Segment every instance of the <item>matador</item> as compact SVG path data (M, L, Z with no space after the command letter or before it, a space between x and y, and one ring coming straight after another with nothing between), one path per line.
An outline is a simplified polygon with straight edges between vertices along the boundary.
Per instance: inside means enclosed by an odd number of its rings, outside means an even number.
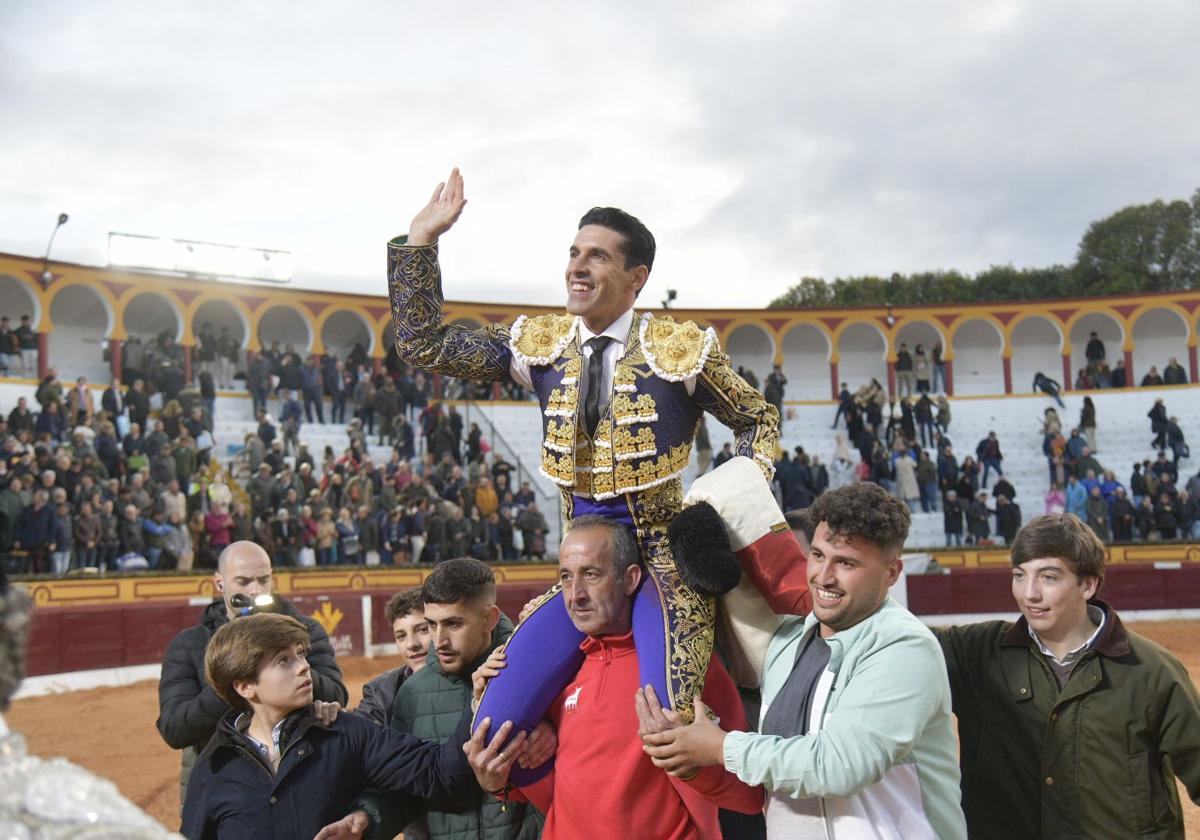
M769 482L780 424L777 410L734 372L712 329L634 311L635 300L650 275L655 253L654 237L638 219L616 208L594 208L581 218L566 267L566 313L519 317L511 326L495 324L476 330L444 322L438 240L457 220L465 204L462 178L456 168L413 221L408 235L388 242L388 269L397 353L405 362L423 370L475 381L514 381L536 393L542 412L541 474L560 487L566 520L593 513L619 520L634 530L648 578L634 600L634 632L643 684L650 684L681 714L689 717L712 651L715 604L712 594L696 592L682 581L671 556L667 527L683 505L682 474L689 462L694 435L705 411L736 433L736 452L753 460ZM537 718L579 665L582 635L572 624L558 584L541 597L508 644L510 673L527 645L542 672L524 684ZM489 711L499 679L490 684L480 716Z

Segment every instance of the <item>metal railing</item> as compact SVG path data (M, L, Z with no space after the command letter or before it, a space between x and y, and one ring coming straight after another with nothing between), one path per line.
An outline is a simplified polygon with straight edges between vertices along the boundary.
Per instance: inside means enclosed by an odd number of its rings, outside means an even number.
M547 503L546 510L555 509L559 525L556 536L563 533L563 513L561 492L547 492L541 485L540 474L530 470L513 447L500 432L484 407L473 399L460 400L465 407L464 421L468 429L474 414L480 423L484 438L493 451L503 456L506 461L515 467L516 486L527 480L539 500L539 504ZM515 486L510 484L510 489L516 490ZM548 551L551 543L547 540Z

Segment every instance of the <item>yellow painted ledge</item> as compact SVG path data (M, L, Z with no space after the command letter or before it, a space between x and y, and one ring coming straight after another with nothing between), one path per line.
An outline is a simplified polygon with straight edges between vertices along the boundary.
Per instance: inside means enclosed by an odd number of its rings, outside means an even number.
M147 573L109 576L88 575L58 580L28 580L19 583L25 586L38 606L77 606L137 603L175 602L197 598L211 599L216 594L212 574L159 574ZM281 595L355 591L371 589L400 590L421 585L433 567L362 568L277 569L274 574L274 590ZM555 564L541 563L493 566L498 584L544 583L548 586L556 580L557 568Z
M210 599L216 594L211 574L148 574L142 575L76 577L59 580L30 580L22 582L38 606L75 606L134 603L176 602L195 598ZM396 591L421 585L432 569L424 567L285 569L274 571L275 591L283 595L346 592L378 589ZM1148 565L1156 563L1200 564L1200 543L1147 543L1109 547L1107 565ZM942 568L963 570L1008 567L1010 553L1004 548L985 548L935 549L930 551ZM557 565L550 563L493 566L498 584L554 584L557 574Z
M1108 546L1106 566L1128 565L1147 565L1157 563L1173 563L1200 564L1200 543L1148 543ZM961 549L929 549L941 567L952 569L969 569L1007 567L1009 563L1009 551L1002 547L966 548Z

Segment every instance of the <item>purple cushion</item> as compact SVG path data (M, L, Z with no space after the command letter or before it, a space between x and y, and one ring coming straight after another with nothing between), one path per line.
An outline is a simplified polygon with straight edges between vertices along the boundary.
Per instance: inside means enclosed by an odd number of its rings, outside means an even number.
M507 666L487 685L474 718L477 722L488 716L497 727L506 721L514 721L516 731L530 731L546 716L551 704L574 679L583 661L580 646L585 637L573 624L565 606L562 592L557 593L538 607L519 624L507 643ZM669 696L667 685L667 643L661 597L653 579L645 579L635 597L633 608L633 633L638 655L641 685L651 684L664 704ZM530 771L513 764L509 780L517 787L532 784L547 775L554 765L552 760Z
M552 702L574 678L584 660L580 645L585 637L573 624L565 607L562 592L558 593L538 607L519 624L507 643L507 665L486 687L474 720L490 717L495 727L512 720L517 730L530 731L544 718ZM518 787L530 784L544 777L553 767L552 760L530 771L513 764L510 781Z
M641 586L635 596L633 607L633 636L638 655L640 678L640 686L652 685L662 705L670 705L667 679L669 665L666 626L660 592L652 576L646 575Z

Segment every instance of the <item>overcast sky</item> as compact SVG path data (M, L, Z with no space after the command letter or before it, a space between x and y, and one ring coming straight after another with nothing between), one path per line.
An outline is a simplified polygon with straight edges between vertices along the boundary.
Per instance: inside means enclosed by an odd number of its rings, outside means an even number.
M41 256L58 212L72 216L54 243L58 259L105 264L109 230L291 250L296 284L385 294L385 241L401 231L453 164L463 169L469 206L442 244L447 298L545 302L563 299L561 276L577 219L590 205L614 204L641 216L660 242L650 293L677 288L679 307L762 306L804 275L835 276L942 268L972 272L1003 262L1025 267L1071 261L1086 224L1131 203L1188 197L1200 184L1200 3L1190 0L1131 3L1106 0L781 2L434 3L368 2L191 3L4 0L0 10L0 250Z

